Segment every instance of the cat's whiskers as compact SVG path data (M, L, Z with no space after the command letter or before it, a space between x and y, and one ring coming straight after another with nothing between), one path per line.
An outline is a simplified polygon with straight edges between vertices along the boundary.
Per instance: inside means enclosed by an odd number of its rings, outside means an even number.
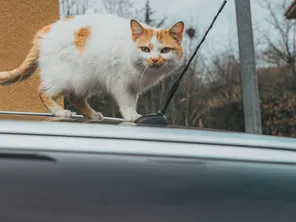
M168 63L167 62L166 67L172 69L176 68L176 64L174 63Z
M175 67L176 65L176 63L174 62L167 62L167 64L166 65L170 67Z
M142 92L142 84L145 72L147 70L148 66L144 66L144 69L141 75L140 84L140 92Z

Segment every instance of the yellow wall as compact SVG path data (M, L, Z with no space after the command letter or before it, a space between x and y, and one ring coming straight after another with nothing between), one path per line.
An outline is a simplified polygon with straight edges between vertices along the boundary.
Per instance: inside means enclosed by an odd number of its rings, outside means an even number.
M30 48L35 32L43 26L55 21L59 18L59 0L2 0L0 3L0 70L3 71L14 69L23 61ZM37 91L39 84L39 68L30 79L24 82L13 84L7 87L0 86L0 111L11 111L34 112L49 112L44 106L39 97ZM62 98L58 102L63 105Z

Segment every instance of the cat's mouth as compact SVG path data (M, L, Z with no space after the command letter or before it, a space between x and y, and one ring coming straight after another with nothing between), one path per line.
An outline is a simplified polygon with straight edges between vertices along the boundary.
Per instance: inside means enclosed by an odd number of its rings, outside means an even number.
M149 68L154 69L158 69L162 67L163 66L152 65L154 66L149 66Z
M150 64L148 67L152 69L158 69L164 66L161 64Z

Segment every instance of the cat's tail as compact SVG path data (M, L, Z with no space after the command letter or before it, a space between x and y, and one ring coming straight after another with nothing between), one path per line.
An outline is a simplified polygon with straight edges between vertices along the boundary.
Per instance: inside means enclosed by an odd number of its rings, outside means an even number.
M19 67L10 71L6 71L0 72L0 85L8 85L25 80L31 76L37 68L38 66L39 51L40 39L36 36L33 41L33 45L26 57Z

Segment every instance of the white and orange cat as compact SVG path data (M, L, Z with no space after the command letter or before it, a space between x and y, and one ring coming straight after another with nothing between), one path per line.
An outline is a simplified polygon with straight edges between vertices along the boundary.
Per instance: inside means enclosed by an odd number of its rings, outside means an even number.
M0 72L0 84L5 85L24 80L31 76L38 66L40 70L40 76L41 82L39 90L40 97L45 106L56 116L63 117L70 117L72 113L64 109L55 101L60 95L67 96L81 114L90 119L103 119L103 115L99 112L94 111L87 103L86 98L98 90L104 89L114 97L119 107L123 117L127 121L133 121L140 117L136 110L138 95L145 90L156 84L165 76L171 73L182 64L184 57L182 42L184 23L179 21L169 29L157 29L141 23L133 19L129 20L109 14L86 15L72 16L44 27L38 31L33 41L33 45L23 63L17 68L11 71Z

